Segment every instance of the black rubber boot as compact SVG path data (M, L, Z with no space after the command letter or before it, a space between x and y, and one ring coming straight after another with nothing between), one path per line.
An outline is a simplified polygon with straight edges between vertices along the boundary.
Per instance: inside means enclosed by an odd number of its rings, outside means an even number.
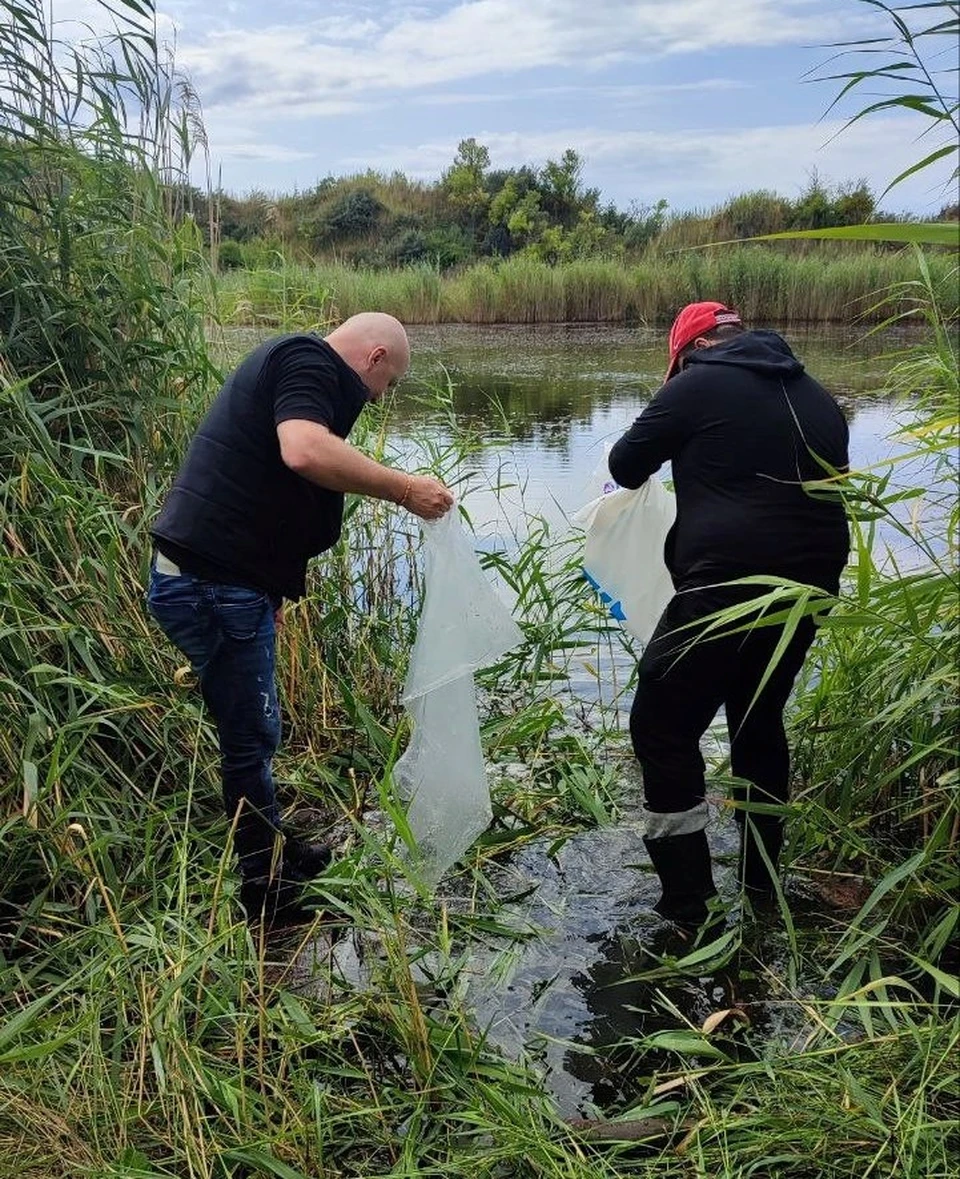
M737 820L741 829L741 842L739 864L739 880L748 897L757 900L771 899L775 894L774 880L760 850L761 844L776 876L784 835L784 821L776 815L764 814L745 815L742 811Z
M331 862L331 850L323 844L309 842L296 836L284 837L279 828L250 806L242 805L235 822L234 845L241 877L240 898L248 923L273 930L310 923L317 914L302 904L300 885L318 876Z
M241 876L245 878L267 878L277 873L281 851L280 830L256 811L244 804L235 820L233 846Z
M311 880L320 875L329 865L332 859L331 849L323 843L306 841L294 836L287 836L284 841L282 855L282 875L287 879L303 882Z
M283 840L282 849L275 848L272 866L265 872L243 871L244 863L241 859L242 878L240 892L240 900L250 925L263 925L267 930L275 931L312 922L317 913L303 904L300 886L319 875L331 862L331 850L326 846L289 837Z
M309 924L316 918L316 913L302 904L299 883L281 878L257 877L243 877L240 887L240 901L245 912L247 923L252 927L261 927L267 932L279 932L285 929Z
M653 839L644 838L644 843L661 883L663 895L654 907L657 913L687 928L696 928L708 918L708 902L717 892L713 881L710 853L705 830L699 831Z

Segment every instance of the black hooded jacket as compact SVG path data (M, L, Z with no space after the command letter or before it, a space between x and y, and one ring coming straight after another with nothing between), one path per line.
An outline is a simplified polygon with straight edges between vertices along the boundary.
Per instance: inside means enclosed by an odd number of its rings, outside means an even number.
M678 591L743 576L764 574L787 577L836 592L849 549L849 535L844 507L839 497L806 491L800 483L827 478L831 471L844 471L848 463L848 427L832 395L807 374L782 337L771 331L755 329L691 354L684 370L666 383L610 452L609 465L613 478L624 487L637 488L667 460L671 461L678 515L665 545L666 562Z

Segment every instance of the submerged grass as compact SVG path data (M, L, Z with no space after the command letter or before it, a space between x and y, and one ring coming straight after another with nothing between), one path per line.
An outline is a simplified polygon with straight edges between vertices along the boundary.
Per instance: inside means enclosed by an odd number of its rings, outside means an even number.
M749 321L782 323L876 321L890 313L877 307L879 292L921 277L914 251L841 253L826 245L821 251L802 255L781 253L768 246L755 245L716 251L654 255L632 264L594 258L555 266L520 257L473 265L458 272L441 274L427 265L394 270L369 270L327 265L308 267L279 264L276 270L233 271L219 278L217 298L218 313L224 322L237 325L311 327L373 308L385 311L408 323L448 323L668 322L682 304L713 297L736 306ZM949 283L954 263L947 253L927 259L934 285Z
M800 788L794 810L794 869L812 878L838 869L862 879L867 901L831 922L783 909L788 963L772 972L748 925L681 959L662 957L640 981L658 1019L618 1045L641 1097L577 1127L562 1120L533 1064L508 1062L477 1025L461 983L476 946L511 946L533 936L495 870L512 848L615 820L623 802L614 772L623 749L615 709L597 706L579 727L565 691L574 660L596 663L621 638L584 592L575 544L534 519L484 561L514 592L525 643L481 677L488 757L530 769L497 787L495 820L440 898L423 897L406 877L389 769L407 734L397 701L417 615L416 530L381 503L351 503L344 543L316 564L308 597L292 611L281 642L281 683L289 729L279 771L285 804L312 807L340 842L343 854L314 888L327 922L300 945L263 946L239 920L218 797L214 736L179 661L148 624L141 606L151 516L216 377L204 343L197 267L183 269L152 161L121 133L117 110L133 62L145 111L167 84L139 33L90 98L99 117L47 120L56 103L26 103L50 54L42 5L1 6L17 37L0 42L4 67L23 84L1 95L18 136L0 140L2 374L0 383L0 885L0 1175L48 1179L408 1176L599 1179L627 1176L949 1176L957 1145L956 985L946 952L956 921L955 671L955 501L946 493L945 514L906 520L893 482L869 475L856 485L861 534L854 579L820 639L811 676L797 702ZM912 426L930 461L929 491L944 491L955 474L955 353L936 313L928 346L898 369L904 390L941 390ZM803 1030L789 1041L686 1015L669 994L723 969L738 983L767 970L770 993ZM452 432L449 399L439 390L424 428L419 462L457 484L472 469L477 441ZM879 515L898 521L923 558L907 574L878 568L869 529ZM364 421L357 444L390 460L389 409ZM362 931L363 970L350 969L343 929ZM537 300L555 308L554 276L537 273ZM519 269L513 299L527 298ZM62 76L58 95L81 83Z

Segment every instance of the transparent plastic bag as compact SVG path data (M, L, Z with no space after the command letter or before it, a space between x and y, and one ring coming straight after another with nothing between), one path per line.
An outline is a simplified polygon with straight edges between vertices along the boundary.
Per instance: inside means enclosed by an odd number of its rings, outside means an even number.
M521 640L522 635L507 608L484 574L470 539L463 530L455 508L436 521L423 524L425 594L417 636L411 655L402 698L404 704L495 660Z
M454 509L436 522L423 524L425 599L401 700L410 714L413 731L409 746L393 767L393 779L401 798L408 802L407 819L417 844L416 870L425 883L434 884L489 824L492 812L480 737L473 672L496 659L522 640L522 633L487 578Z
M573 521L585 529L583 564L584 573L614 617L633 635L644 643L648 641L674 589L664 558L664 544L676 514L675 498L653 474L639 489L626 489L607 484L603 493L574 514Z

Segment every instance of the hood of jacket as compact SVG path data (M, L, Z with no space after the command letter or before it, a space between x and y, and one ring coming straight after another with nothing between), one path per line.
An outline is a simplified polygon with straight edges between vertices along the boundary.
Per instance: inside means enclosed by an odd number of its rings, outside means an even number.
M698 349L687 358L687 365L716 364L745 368L766 376L790 379L800 376L804 371L804 366L794 355L786 341L777 333L769 330L760 329L744 332L710 347Z

